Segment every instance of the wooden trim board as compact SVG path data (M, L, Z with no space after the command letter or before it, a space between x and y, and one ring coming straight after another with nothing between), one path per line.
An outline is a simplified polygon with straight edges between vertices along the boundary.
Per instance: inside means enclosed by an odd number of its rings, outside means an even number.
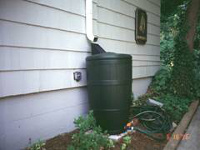
M173 133L169 141L166 145L164 149L162 150L176 150L181 140L181 138L177 139L172 138L175 136L173 135L177 135L184 134L186 129L187 129L188 126L193 117L193 116L197 109L199 104L199 100L195 100L197 101L192 102L189 108L189 110L183 117L181 121L176 129Z

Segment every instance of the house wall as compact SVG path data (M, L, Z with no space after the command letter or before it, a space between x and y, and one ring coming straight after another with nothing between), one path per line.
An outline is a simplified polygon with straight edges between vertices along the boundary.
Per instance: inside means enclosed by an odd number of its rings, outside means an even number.
M0 150L9 150L20 149L40 139L48 139L58 134L74 130L73 119L88 112L88 102L86 84L86 79L85 58L91 54L91 48L86 36L85 27L85 0L0 0ZM133 58L133 92L136 97L146 92L148 86L152 77L159 68L160 64L160 0L93 0L93 9L94 15L93 19L94 25L94 34L99 37L98 43L108 52L113 52L131 54ZM148 29L147 44L143 46L135 44L135 11L138 6L147 11L148 19ZM79 82L74 81L72 73L79 70L82 74L82 80Z

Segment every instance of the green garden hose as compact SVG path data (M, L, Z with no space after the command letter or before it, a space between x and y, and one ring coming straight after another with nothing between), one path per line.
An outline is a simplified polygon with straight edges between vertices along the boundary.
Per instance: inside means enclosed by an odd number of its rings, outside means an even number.
M162 141L166 140L166 134L170 132L170 130L172 127L172 123L169 117L165 111L161 108L157 106L140 106L138 107L131 107L132 112L134 116L131 117L131 119L135 119L136 118L139 120L140 124L140 126L134 126L134 130L138 131L144 134L145 134L153 139L158 141ZM156 136L156 134L157 134L161 135L161 137Z

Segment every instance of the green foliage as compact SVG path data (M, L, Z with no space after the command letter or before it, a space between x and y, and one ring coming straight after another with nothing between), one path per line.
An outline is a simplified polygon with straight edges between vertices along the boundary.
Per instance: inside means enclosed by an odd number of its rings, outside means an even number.
M164 16L165 19L161 20L161 34L160 32L161 38L160 44L161 46L161 61L163 66L166 66L170 68L172 67L174 63L173 62L174 58L175 46L175 39L179 33L180 26L180 22L182 18L181 15L183 15L186 10L187 3L185 1L185 3L181 5L174 10L173 13L170 13L171 15L167 17L164 14L165 18ZM171 2L172 1L168 2L171 3ZM163 17L163 14L162 15Z
M175 38L175 44L174 49L175 47L174 56L174 65L172 68L172 76L171 74L172 79L171 81L172 87L174 94L175 94L181 97L191 97L193 96L194 88L193 90L194 78L194 74L193 70L194 66L193 61L193 57L192 53L189 49L188 45L186 41L186 35L188 30L188 26L186 22L186 10L188 6L187 2L185 5L180 7L180 11L178 12L179 20L177 25L179 28L178 33Z
M106 132L103 133L101 128L98 126L96 126L96 122L93 116L93 112L91 110L88 115L85 117L80 116L79 118L74 120L75 125L79 130L79 132L72 135L72 144L66 149L71 150L96 150L105 149L109 149L114 146L114 145L113 141L109 139L107 134L106 133ZM88 131L90 131L88 130L93 130L89 133L85 132Z
M164 104L163 107L163 108L168 114L173 122L179 123L179 122L183 116L188 110L188 108L193 99L189 98L186 98L180 97L171 93L165 93L167 94L160 93L159 95L155 96L155 94L148 94L148 93L143 96L143 97L147 97L144 99L138 99L135 104L134 106L143 106L147 105L147 99L151 98L160 102ZM133 113L130 118L134 116L135 112L135 110L133 109L131 109L132 114Z
M177 6L181 5L185 0L175 0L171 1L167 0L161 0L161 15L162 13L161 18L164 19L168 17L173 13L176 12Z
M123 142L121 146L121 150L126 150L129 144L131 144L131 137L130 136L127 136L123 137Z
M81 116L77 119L74 120L75 125L80 131L81 132L85 132L96 127L96 122L94 116L93 118L93 113L91 110L88 115L85 117Z
M166 21L161 22L161 30L160 37L161 35L160 46L160 54L162 66L165 66L171 68L173 64L174 54L174 39L177 33L178 29L177 30L178 18L179 18L176 13L169 17L168 17Z
M160 52L161 56L160 54L162 65L163 66L172 67L173 63L174 55L174 41L173 36L169 36L171 37L166 38L168 37L163 38L160 43L160 48L161 50Z
M196 32L194 42L194 49L199 50L200 50L200 13L199 13L197 27L196 28Z
M167 90L164 89L170 89L168 90L173 91L173 94L175 94L181 97L193 97L194 95L194 75L195 77L194 70L194 65L193 54L190 52L185 38L188 30L186 14L186 11L189 3L188 0L186 1L180 1L182 0L175 2L175 3L179 5L174 5L177 7L173 7L173 12L169 12L170 15L164 15L165 19L162 20L161 25L161 56L162 66L166 66L170 71L170 80L167 79L169 79L167 74L162 76L162 75L158 74L159 81L160 80L162 80L160 86L157 82L153 88L157 91L162 92ZM172 6L170 5L174 2L165 1L161 2L165 4L166 5L162 7ZM163 84L166 84L165 85L163 88ZM162 87L162 90L159 89ZM163 72L162 69L161 72ZM165 82L168 81L170 82Z
M193 62L192 53L188 50L187 46L183 41L181 46L179 43L177 46L177 50L175 51L175 55L174 66L172 72L172 78L171 82L174 93L182 97L192 97L194 89L193 90L194 81Z
M171 75L171 71L170 69L166 67L162 67L156 74L153 79L151 86L151 88L153 92L158 94L162 93L162 94L166 93L170 91L170 83Z
M181 98L178 96L173 95L169 94L165 95L164 95L157 98L157 100L163 103L165 105L163 106L165 110L169 115L174 122L178 123L181 119L184 114L188 111L189 104L191 103L191 99L187 98Z
M168 112L171 117L173 121L179 122L185 112L187 112L188 107L192 99L196 98L200 98L200 36L200 13L198 22L194 45L194 53L191 52L186 41L186 36L188 29L186 12L189 2L189 0L184 1L182 0L172 2L165 0L161 0L162 5L161 10L162 14L161 23L161 43L160 41L161 49L161 58L162 66L160 71L156 75L153 79L149 91L151 92L142 97L144 98L151 98L156 99L164 103L164 109ZM144 99L142 102L144 106Z
M28 148L28 150L45 150L44 145L45 147L45 143L39 140L38 142L33 144L33 145Z
M200 50L194 50L194 64L195 68L194 66L195 79L194 77L195 81L194 86L195 92L195 96L196 98L200 98L200 83L199 85L200 81Z
M195 38L194 45L194 67L195 79L194 77L195 81L194 85L195 89L195 96L196 98L200 98L200 83L199 85L200 81L200 12L199 14L198 21L197 25Z

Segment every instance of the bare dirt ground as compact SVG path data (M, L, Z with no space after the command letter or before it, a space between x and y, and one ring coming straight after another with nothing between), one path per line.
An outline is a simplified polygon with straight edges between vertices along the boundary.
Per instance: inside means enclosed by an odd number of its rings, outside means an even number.
M132 140L130 145L128 146L127 150L163 150L164 146L166 145L167 141L162 142L158 142L154 140L143 134L136 132L131 135ZM78 131L73 131L73 132L60 135L46 141L45 149L48 150L67 150L67 146L69 145L71 141L71 137L73 133L77 132ZM121 144L121 142L118 142L112 150L120 150Z

